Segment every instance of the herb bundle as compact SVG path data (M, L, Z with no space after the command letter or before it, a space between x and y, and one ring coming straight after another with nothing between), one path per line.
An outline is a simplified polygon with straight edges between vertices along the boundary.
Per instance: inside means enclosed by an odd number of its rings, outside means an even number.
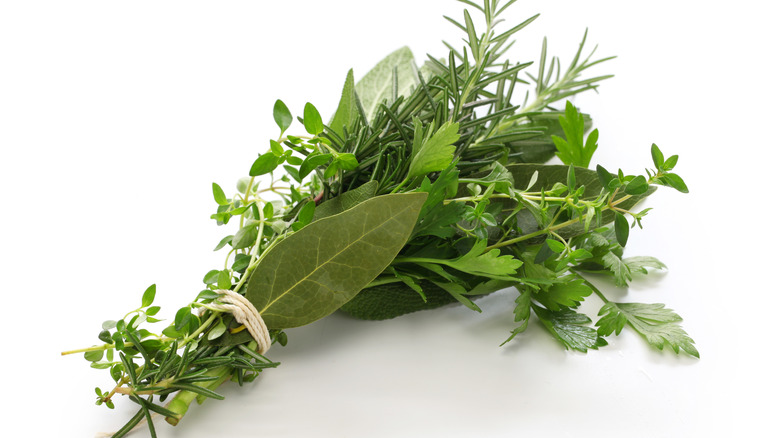
M263 370L280 365L265 356L266 348L248 328L249 323L225 305L231 293L251 303L267 329L268 343L286 345L285 329L306 325L339 310L361 319L384 319L457 302L478 312L477 297L512 287L518 292L511 314L517 325L504 342L512 341L535 317L566 348L584 352L607 345L605 338L630 326L654 346L699 357L693 342L678 324L682 318L661 304L611 302L582 274L595 273L611 276L617 285L626 285L634 276L665 266L653 257L622 257L631 230L649 211L632 209L660 185L687 192L683 179L673 172L678 156L665 156L655 144L650 149L651 168L641 175L626 175L621 169L589 168L598 144L598 130L591 130L591 120L567 99L595 88L609 76L587 76L587 69L609 60L585 51L585 36L567 68L557 57L548 58L545 41L537 63L505 60L515 34L537 18L507 26L500 17L514 1L485 0L481 5L462 0L468 7L461 20L445 17L464 33L464 48L445 43L449 50L444 58L430 57L419 67L406 47L392 53L357 82L349 71L336 112L326 123L314 105L307 103L299 120L306 134L289 134L295 118L281 100L276 101L272 115L281 132L252 164L231 197L216 182L212 187L216 224L233 229L214 248L226 252L224 267L207 272L203 279L204 290L176 312L172 322L157 333L150 331L161 309L153 304L157 287L151 286L142 294L141 305L119 319L104 322L98 337L102 344L78 350L95 368L108 370L115 386L107 391L96 387L97 403L112 408L117 393L140 405L137 413L113 436L122 437L144 420L155 437L154 413L176 425L193 401L224 398L216 391L225 381L250 382ZM595 325L577 307L593 293L604 302ZM545 164L555 156L564 164Z

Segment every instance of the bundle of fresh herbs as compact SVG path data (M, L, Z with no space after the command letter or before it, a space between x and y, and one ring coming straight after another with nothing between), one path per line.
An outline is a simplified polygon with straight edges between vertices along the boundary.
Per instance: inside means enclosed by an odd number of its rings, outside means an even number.
M622 257L631 230L650 210L632 211L634 206L661 185L687 193L685 182L673 172L678 156L666 157L655 144L650 149L653 166L645 175L627 175L621 169L588 168L598 144L598 130L591 130L591 120L566 98L593 89L610 76L586 77L585 70L610 59L585 54L585 37L567 68L556 57L548 58L545 41L538 64L503 59L514 35L537 18L504 27L500 16L514 1L485 0L482 5L460 0L469 6L460 21L445 17L464 33L465 47L450 46L445 58L430 57L419 67L407 47L390 54L356 83L349 71L336 112L326 124L315 106L307 103L299 120L307 134L289 135L294 118L281 99L273 105L273 118L281 131L238 182L237 193L229 197L217 183L213 184L216 225L234 227L214 248L227 252L224 267L205 273L205 289L175 313L174 319L158 335L148 328L160 321L154 284L143 293L140 306L119 319L104 322L98 337L102 344L67 353L82 352L93 368L108 370L113 382L109 391L96 388L97 404L114 408L114 397L120 393L139 405L139 411L113 436L122 437L145 419L153 437L155 412L176 425L194 400L223 399L216 389L228 379L242 385L278 363L268 359L241 319L224 305L229 290L245 297L264 321L271 343L286 345L285 329L305 325L339 310L361 319L384 319L456 302L480 312L474 299L501 289L514 288L518 295L511 313L517 325L505 343L525 330L533 314L565 348L584 352L607 345L605 338L630 326L654 346L699 357L693 342L679 325L681 318L662 304L610 302L582 273L611 275L617 285L626 285L634 276L665 266L653 257ZM589 317L576 310L585 298L595 293L604 303L594 328ZM483 23L476 25L469 10L478 12ZM564 164L545 164L556 156Z

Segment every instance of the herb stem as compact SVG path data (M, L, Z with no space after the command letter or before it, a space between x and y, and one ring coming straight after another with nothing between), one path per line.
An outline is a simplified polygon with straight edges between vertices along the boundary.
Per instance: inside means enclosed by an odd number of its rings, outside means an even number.
M114 348L114 344L104 344L104 345L88 347L79 349L61 352L62 356L81 353L96 351L100 351L112 349Z
M214 320L223 312L219 312L212 310L210 315L208 319L196 330L191 334L183 339L180 344L180 347L185 345L190 342L199 335L212 324Z
M611 303L600 290L583 276L582 274L574 270L570 270L573 274L581 279L586 286L587 286L606 304Z
M402 280L398 278L392 277L386 277L384 278L378 278L369 283L366 287L367 288L381 285L394 283L401 282Z

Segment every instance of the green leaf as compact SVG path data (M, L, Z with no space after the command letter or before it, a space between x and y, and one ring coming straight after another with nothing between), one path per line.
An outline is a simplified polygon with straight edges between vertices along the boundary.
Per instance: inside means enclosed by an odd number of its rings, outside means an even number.
M447 304L455 303L456 299L449 293L427 280L423 280L419 283L427 300L422 299L420 294L405 284L400 282L383 284L364 289L351 300L343 305L341 309L353 317L370 320L383 320L421 310L437 308Z
M220 319L218 325L213 328L209 331L207 338L209 340L213 340L218 338L224 334L226 330L226 327L223 321Z
M621 260L621 258L611 251L607 251L602 257L603 265L612 272L618 286L626 286L628 282L632 280L630 268Z
M557 155L564 164L571 164L580 167L587 168L594 153L597 148L598 134L597 130L592 131L583 145L583 140L585 129L585 120L584 115L579 112L570 101L567 101L564 114L559 116L559 122L566 136L566 140L554 135L550 136L558 150Z
M264 154L259 156L252 165L249 172L249 176L258 176L270 173L275 170L278 165L278 157L272 152L268 152Z
M577 188L576 183L576 176L573 165L569 165L567 172L567 186L569 190L570 193L573 193L576 189Z
M523 332L527 329L530 318L531 304L531 292L529 288L525 287L517 287L519 294L515 301L516 305L513 311L514 315L514 321L521 323L519 326L512 330L510 336L500 345L502 346L511 341L514 337Z
M312 201L308 201L301 209L298 214L298 221L303 225L308 225L312 221L315 208L316 204Z
M182 332L189 324L192 315L190 307L181 307L177 312L174 319L174 329L178 332Z
M673 169L676 165L679 157L678 155L674 155L670 157L663 163L663 170L665 171L669 171Z
M111 368L114 364L110 362L92 362L90 365L91 368L98 369L106 369Z
M217 282L217 287L220 289L230 289L232 286L232 281L230 273L228 270L221 270Z
M399 96L408 94L418 82L413 54L408 47L403 47L388 55L368 72L355 86L355 91L369 121L372 121L378 110L380 105L384 100L391 101L393 97L394 80L393 82L394 71L396 72L397 90Z
M636 176L626 185L625 190L626 193L632 195L639 195L643 194L649 190L649 186L646 179L643 175Z
M629 224L626 218L621 214L617 214L615 217L615 222L614 226L616 237L618 242L622 247L626 246L629 233Z
M662 182L671 187L677 190L682 193L689 193L687 186L679 175L673 173L669 173L661 177Z
M413 157L409 169L408 176L412 178L426 175L432 172L442 171L452 163L455 149L454 143L461 137L458 133L459 125L456 123L446 122L429 138L422 141L422 144ZM417 137L418 126L415 130L415 137Z
M323 173L323 176L326 180L331 178L337 174L339 169L335 162L335 160L333 163L332 161Z
M424 192L428 193L428 197L421 211L421 218L425 218L429 211L444 203L442 202L447 198L455 197L458 191L459 179L459 172L454 163L444 169L432 183L426 176L420 186L416 191Z
M608 189L610 183L615 177L603 167L601 165L597 165L596 171L600 182L602 186L606 189Z
M220 205L226 205L230 203L221 187L216 183L212 183L212 189L214 200Z
M694 345L694 342L680 326L682 318L662 304L628 303L614 303L610 302L603 306L599 312L599 316L604 315L596 324L600 335L606 336L612 333L619 335L626 322L635 330L646 339L649 344L661 350L666 346L671 347L674 352L679 354L681 349L686 353L697 358L701 357Z
M331 160L332 156L330 153L325 154L320 154L312 153L305 158L299 169L298 173L298 177L302 179L308 175L312 171L316 168L320 166L325 164Z
M651 151L652 159L656 168L656 169L660 170L664 169L664 157L662 153L657 145L653 143L651 147Z
M555 283L545 290L540 291L535 294L535 298L548 309L554 311L558 311L564 308L573 308L578 306L587 296L591 295L592 290L580 280L570 280L570 281Z
M303 120L304 126L306 130L309 134L316 135L320 134L323 131L324 127L320 114L313 104L306 102L304 109L304 116Z
M94 362L100 361L103 357L104 353L104 350L99 350L95 351L89 351L84 353L84 357L87 361Z
M666 265L656 258L648 256L635 256L637 257L622 258L623 263L627 266L632 273L639 273L646 274L648 273L647 268L659 269L666 269Z
M112 343L111 333L107 330L103 330L99 333L98 337L102 342L107 343L107 344Z
M350 153L335 153L333 156L333 162L339 169L347 171L356 169L359 164L354 154Z
M273 112L273 116L276 123L279 127L282 134L288 129L292 122L292 116L289 110L285 104L281 100L277 100L274 105Z
M449 274L439 265L443 265L471 275L506 281L513 283L519 281L514 275L523 262L510 255L500 255L500 250L496 248L486 252L487 240L477 240L469 252L455 259L448 259L416 256L412 257L401 257L396 259L396 263L414 263L436 272L452 282L455 278ZM437 283L441 288L447 288Z
M475 183L485 187L492 185L495 191L499 193L512 194L512 188L514 188L515 183L513 175L503 165L496 161L490 164L490 173L483 176L461 179L460 183Z
M434 284L440 288L446 291L454 298L459 302L468 308L474 311L478 312L482 312L480 308L472 301L467 297L468 291L461 285L454 282L443 282L433 281Z
M246 297L255 305L269 328L280 329L304 325L328 315L348 301L388 266L410 236L427 195L422 193L406 193L374 197L344 212L314 222L283 240L267 251L248 281Z
M220 271L218 270L211 270L204 276L203 281L206 284L214 284L217 282L219 275Z
M232 235L228 235L222 239L214 249L214 251L217 251L224 247L227 244L231 242L234 236Z
M446 239L454 236L456 232L456 228L452 226L461 220L467 207L464 203L456 202L452 202L447 204L439 204L428 211L426 215L421 215L420 221L414 231L413 236L416 237L430 235Z
M258 226L255 224L251 224L243 227L239 229L235 236L232 240L232 245L234 249L239 249L248 248L254 245L257 239L258 235Z
M172 338L176 338L182 336L183 334L181 331L176 329L174 325L164 328L162 332L163 335ZM187 320L185 326L189 323L188 322Z
M316 207L311 221L314 221L343 212L375 196L378 186L378 182L372 180L352 190L345 192L340 195L326 201Z
M449 261L440 261L440 263L463 272L495 279L511 281L516 279L511 276L516 274L517 270L523 263L510 255L500 255L500 249L493 249L484 253L487 245L487 240L477 240L469 252L457 259Z
M546 239L547 246L554 252L559 254L563 252L566 248L566 246L561 242L557 240L553 239Z
M231 267L232 270L239 273L243 273L249 265L252 257L250 255L242 254L236 254L234 262Z
M217 293L211 290L205 289L207 290L202 290L198 295L196 299L199 300L215 299L221 296Z
M596 330L583 325L588 324L592 321L586 315L578 313L569 309L553 312L536 305L532 305L532 307L542 323L567 349L573 349L584 353L589 349L598 349L598 347L606 345L606 343Z
M273 218L275 213L274 207L272 203L268 201L263 207L263 217L267 220Z
M280 157L286 153L281 145L281 144L274 140L270 140L270 150L275 156Z
M336 111L329 125L329 127L344 139L348 133L344 130L350 128L359 115L355 95L355 87L353 74L353 70L349 69L342 91L341 97Z
M147 288L144 293L142 297L142 303L141 307L146 307L150 306L153 302L156 294L156 286L157 285L153 284Z

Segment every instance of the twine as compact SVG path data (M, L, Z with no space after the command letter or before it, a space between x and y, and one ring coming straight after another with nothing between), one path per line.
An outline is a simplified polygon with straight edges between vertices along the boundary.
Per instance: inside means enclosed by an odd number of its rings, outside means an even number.
M269 332L264 322L259 313L250 301L243 296L233 291L223 289L214 291L221 295L220 302L214 302L209 305L210 308L232 313L237 322L244 325L258 345L258 352L262 355L271 347L271 340Z

